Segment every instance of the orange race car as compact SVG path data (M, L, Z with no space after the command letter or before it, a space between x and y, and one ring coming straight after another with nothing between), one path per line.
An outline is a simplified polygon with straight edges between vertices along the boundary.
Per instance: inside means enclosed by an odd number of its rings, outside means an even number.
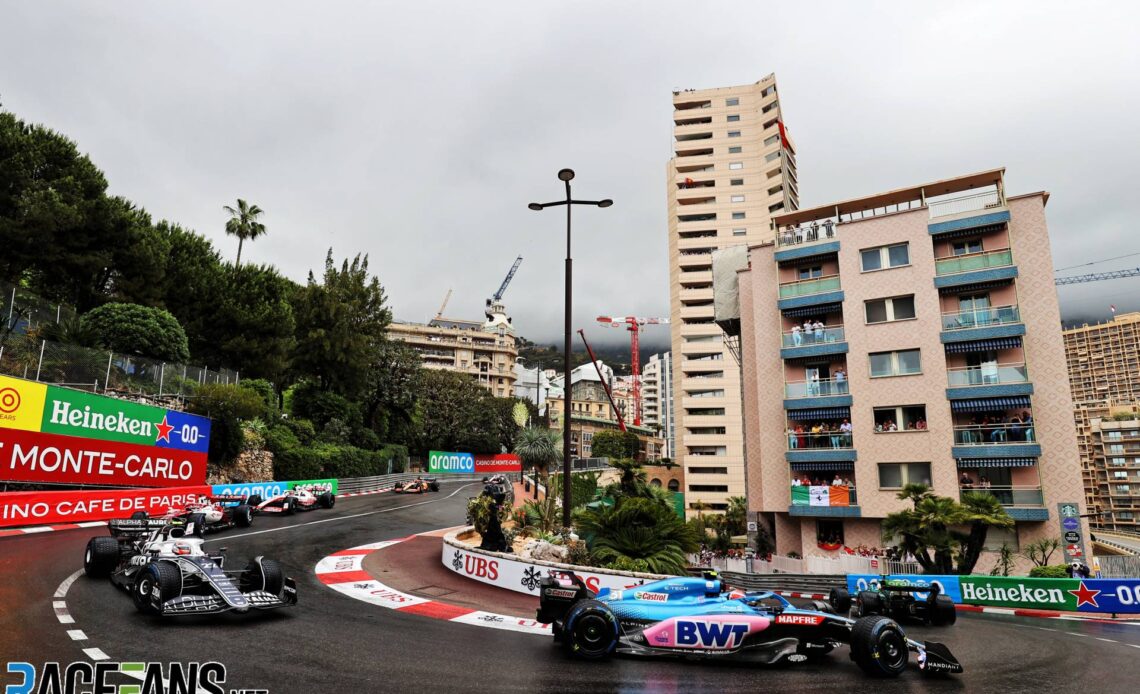
M430 491L438 492L440 488L438 479L434 478L428 478L426 479L417 477L416 479L409 482L397 482L393 488L393 492L400 493L421 494Z

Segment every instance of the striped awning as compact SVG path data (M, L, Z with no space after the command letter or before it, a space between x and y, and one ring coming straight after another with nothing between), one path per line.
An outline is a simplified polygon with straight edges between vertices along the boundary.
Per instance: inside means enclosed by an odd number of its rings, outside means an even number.
M941 287L939 289L940 294L954 294L984 290L1011 284L1013 280L1012 278L1004 278L995 280L962 285L956 285Z
M794 462L790 464L791 470L796 471L854 471L854 462Z
M806 307L786 309L782 312L785 317L808 317L823 316L829 313L837 313L842 311L842 304L837 302L833 303L823 304Z
M1037 464L1036 458L1020 458L1012 457L1010 458L957 458L957 466L960 468L993 468L1016 467L1031 467Z
M1030 406L1030 396L1013 396L1008 397L956 400L952 400L950 404L953 412L991 412L1002 411L1014 408L1026 408Z
M799 410L789 410L788 415L789 419L802 421L804 420L827 419L850 418L850 407L824 407Z
M998 350L1016 348L1022 346L1022 338L1019 336L1014 336L953 343L947 343L944 350L949 354L979 351Z
M947 239L977 236L983 234L1001 230L1007 226L1006 222L999 223L976 227L966 228L937 234L937 239Z

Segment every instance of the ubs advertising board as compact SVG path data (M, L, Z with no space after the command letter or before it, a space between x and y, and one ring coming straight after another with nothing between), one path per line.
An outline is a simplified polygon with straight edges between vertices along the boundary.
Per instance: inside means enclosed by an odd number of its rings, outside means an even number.
M56 484L143 487L177 487L204 484L211 423L208 418L0 375L0 481Z

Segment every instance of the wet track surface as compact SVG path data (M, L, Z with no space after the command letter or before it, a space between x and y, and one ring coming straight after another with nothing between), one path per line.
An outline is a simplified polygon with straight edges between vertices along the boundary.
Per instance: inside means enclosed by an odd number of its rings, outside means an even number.
M699 663L619 658L596 664L565 658L549 638L439 621L364 604L328 589L316 579L312 568L324 555L348 547L451 526L463 521L463 504L475 487L448 483L439 494L408 498L387 494L339 499L335 509L283 517L257 517L252 528L212 535L208 547L228 547L230 560L237 567L256 554L278 559L297 580L300 604L295 608L250 615L159 620L138 614L129 597L106 582L79 577L67 591L66 606L75 624L61 624L54 615L53 595L60 583L81 567L85 541L106 529L76 530L0 539L0 651L5 661L85 661L84 648L99 648L113 661L220 661L228 667L226 688L263 688L270 692L491 691L659 692L854 689L880 692L967 691L1037 692L1060 686L1078 686L1082 691L1134 692L1140 684L1140 626L965 614L948 630L907 626L910 637L945 642L967 670L953 679L927 680L910 670L897 680L869 681L840 648L818 663L772 668L726 663ZM82 629L88 640L73 641L67 630ZM15 681L0 671L0 685Z

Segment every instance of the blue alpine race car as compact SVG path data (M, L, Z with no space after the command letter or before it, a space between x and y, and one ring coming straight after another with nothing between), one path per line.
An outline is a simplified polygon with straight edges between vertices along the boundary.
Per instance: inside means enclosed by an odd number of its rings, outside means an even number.
M541 581L537 621L552 625L553 636L571 655L590 660L602 659L613 653L650 656L713 657L738 657L762 664L797 663L823 656L844 643L850 646L850 657L871 677L896 677L906 669L913 650L919 670L925 674L960 673L964 669L944 645L932 642L921 643L907 638L901 627L891 618L875 614L855 620L836 614L827 603L815 602L812 609L798 608L772 592L729 592L715 572L706 572L702 578L684 577L670 578L622 590L603 589L595 595L574 572L553 572Z

